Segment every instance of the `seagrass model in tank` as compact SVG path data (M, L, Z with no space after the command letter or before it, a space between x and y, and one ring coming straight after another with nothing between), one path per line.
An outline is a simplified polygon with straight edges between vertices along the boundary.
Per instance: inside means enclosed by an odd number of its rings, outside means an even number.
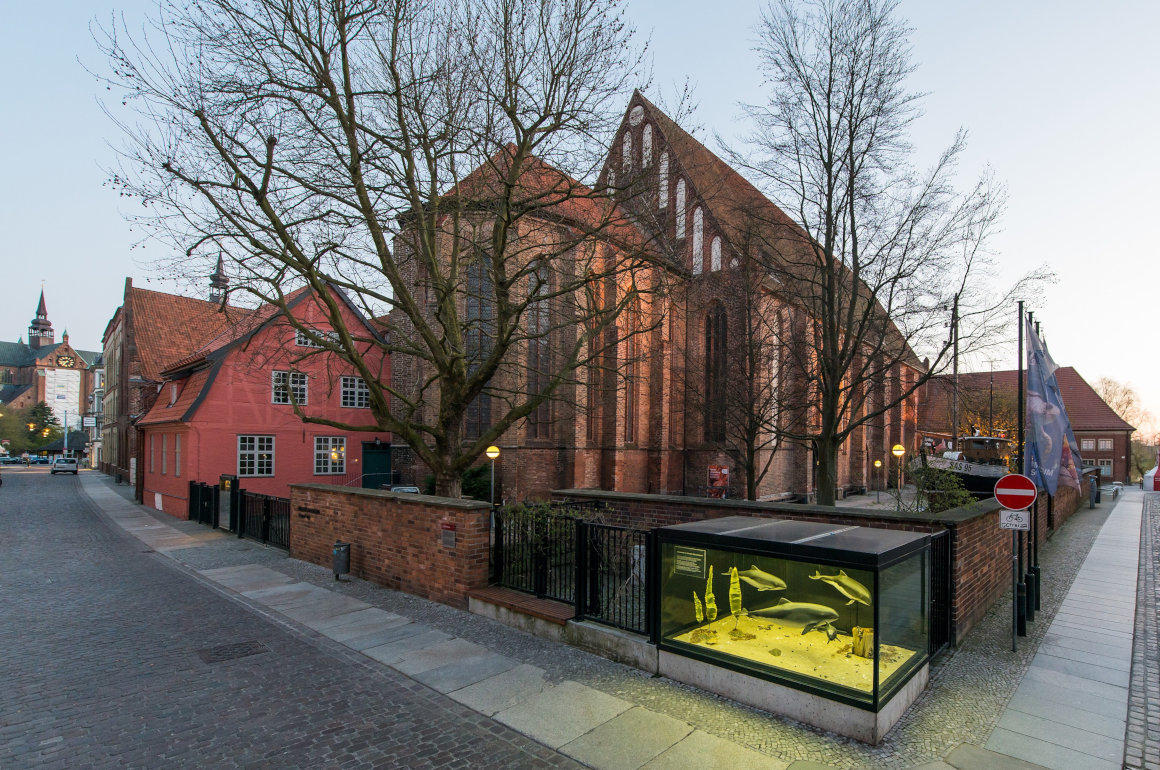
M929 584L927 558L930 537L919 533L795 521L733 517L663 528L659 532L660 558L656 618L660 648L874 710L927 660ZM718 614L714 600L718 593L729 596L729 615ZM704 606L698 599L698 590L704 590Z

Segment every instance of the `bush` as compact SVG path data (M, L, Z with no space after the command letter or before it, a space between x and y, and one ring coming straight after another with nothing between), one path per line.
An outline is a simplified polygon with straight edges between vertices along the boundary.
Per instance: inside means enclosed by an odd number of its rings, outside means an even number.
M490 470L489 465L485 464L469 468L461 474L461 496L467 497L484 502L490 502ZM428 474L423 480L421 487L424 493L430 495L435 495L435 478L433 474Z
M927 467L912 471L912 476L918 489L927 499L927 513L937 513L973 503L975 498L964 486L957 475L948 471Z

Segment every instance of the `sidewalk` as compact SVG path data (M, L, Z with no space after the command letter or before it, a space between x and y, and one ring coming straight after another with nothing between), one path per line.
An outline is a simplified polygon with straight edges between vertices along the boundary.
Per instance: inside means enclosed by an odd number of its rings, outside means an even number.
M1055 768L1120 769L1124 755L1140 546L1141 517L1144 494L1137 488L1127 488L1108 518L1051 623L1022 682L991 735L985 747Z
M487 619L356 580L335 583L327 569L291 559L284 553L132 504L110 482L94 473L80 478L84 490L110 518L158 552L177 561L263 611L273 613L385 665L586 764L596 767L759 767L804 769L829 767L1028 768L1029 763L982 748L1020 681L1045 630L1040 622L1015 655L1010 653L1007 608L1002 599L959 649L945 654L932 666L931 685L880 746L873 747L785 720L563 645L530 636ZM1107 510L1081 511L1040 552L1051 579L1044 591L1044 619L1060 604L1067 584L1107 516Z

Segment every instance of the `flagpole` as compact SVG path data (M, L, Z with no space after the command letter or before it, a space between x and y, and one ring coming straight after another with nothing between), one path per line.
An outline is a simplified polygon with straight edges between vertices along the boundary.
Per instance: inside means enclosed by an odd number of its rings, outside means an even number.
M1027 586L1025 614L1029 623L1033 621L1036 609L1039 605L1038 595L1037 556L1037 539L1039 515L1039 504L1038 499L1031 509L1031 528L1027 536L1027 554L1025 582ZM1026 316L1028 326L1034 323L1034 311L1028 311ZM1028 340L1029 347L1032 341Z
M1018 442L1019 472L1023 473L1025 469L1024 424L1023 339L1024 301L1018 301L1018 374L1017 378ZM1023 540L1022 531L1016 532L1017 560L1016 582L1014 597L1016 628L1018 636L1026 636L1026 586L1023 580Z
M1033 562L1032 568L1034 575L1034 611L1041 610L1041 573L1038 558L1038 514L1038 502L1035 508L1033 530L1034 534L1032 558ZM1053 498L1052 494L1047 494L1047 506L1048 516L1050 520L1053 504ZM1042 345L1042 337L1040 333L1040 321L1034 321L1036 335L1040 337L1040 342Z

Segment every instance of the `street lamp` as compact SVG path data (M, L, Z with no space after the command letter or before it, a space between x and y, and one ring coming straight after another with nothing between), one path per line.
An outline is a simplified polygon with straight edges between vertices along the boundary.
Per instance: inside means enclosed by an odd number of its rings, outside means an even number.
M876 489L876 503L880 503L880 494L881 488L884 484L884 481L880 481L879 485ZM883 464L879 458L874 461L874 467L877 469L881 469Z
M906 451L904 446L900 444L896 444L891 448L891 453L897 458L898 464L898 510L901 511L901 506L903 483L903 464L902 459Z
M489 458L491 466L490 473L490 499L493 509L495 504L495 488L494 479L495 461L500 455L500 450L496 445L491 445L485 449L485 455Z

